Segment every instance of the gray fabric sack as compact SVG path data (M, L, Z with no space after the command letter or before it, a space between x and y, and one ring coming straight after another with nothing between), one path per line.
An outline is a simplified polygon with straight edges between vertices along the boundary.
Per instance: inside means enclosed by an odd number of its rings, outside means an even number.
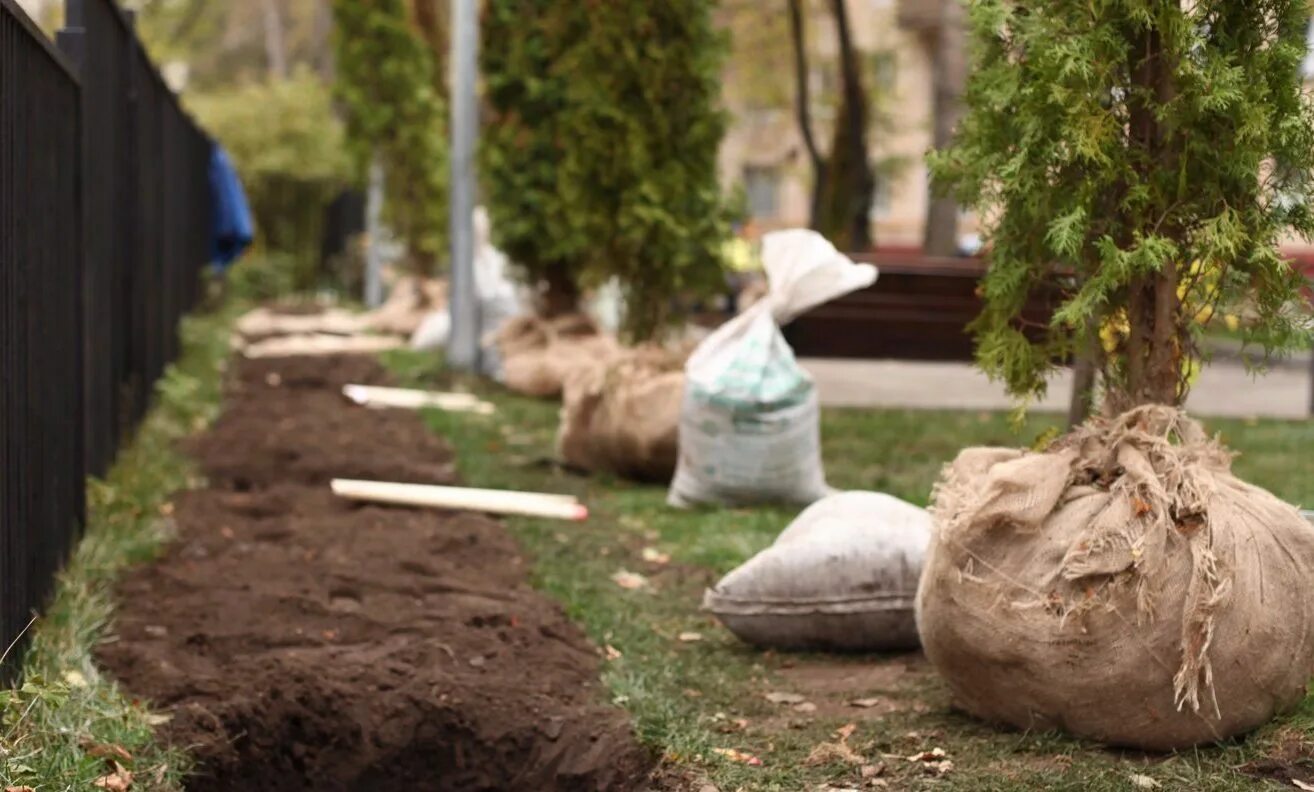
M845 492L825 497L803 511L771 546L731 572L705 594L704 606L742 640L760 647L849 651L881 651L913 649L919 644L912 610L923 558L930 537L931 517L925 510L883 493Z

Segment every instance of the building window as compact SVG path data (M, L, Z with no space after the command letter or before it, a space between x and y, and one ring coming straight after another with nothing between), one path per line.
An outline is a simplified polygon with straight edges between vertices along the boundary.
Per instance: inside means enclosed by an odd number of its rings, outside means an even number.
M886 175L877 174L873 191L870 215L871 220L881 220L888 219L892 212L892 199L890 179Z
M894 95L897 86L898 66L897 56L895 52L886 50L874 53L868 56L871 71L874 77L874 84L878 97L888 98Z
M779 212L778 199L780 180L779 169L775 167L759 166L745 166L744 171L744 182L749 211L754 218L765 219L775 218Z

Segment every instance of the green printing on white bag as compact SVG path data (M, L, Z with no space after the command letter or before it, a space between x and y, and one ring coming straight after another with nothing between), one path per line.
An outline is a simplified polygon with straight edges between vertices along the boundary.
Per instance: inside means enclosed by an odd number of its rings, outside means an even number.
M782 409L803 404L812 387L811 381L798 366L791 355L772 354L776 332L769 334L756 334L744 338L729 365L720 372L708 388L694 383L693 395L700 400L728 411L735 417L737 426L740 417L758 417L764 409Z

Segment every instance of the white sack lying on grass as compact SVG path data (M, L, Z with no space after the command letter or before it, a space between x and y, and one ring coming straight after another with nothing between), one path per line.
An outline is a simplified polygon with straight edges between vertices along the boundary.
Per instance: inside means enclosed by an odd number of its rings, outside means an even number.
M774 648L855 651L884 651L916 648L918 641L913 609L923 558L931 534L931 517L925 510L883 493L847 492L828 496L803 511L772 545L724 577L704 598L704 608L712 612L738 637L755 645Z
M361 315L366 329L385 334L402 336L408 339L414 334L427 316L435 310L446 306L448 301L448 285L445 279L422 278L408 275L401 277L393 284L386 300L381 307Z
M767 234L763 242L763 262L769 284L769 295L707 336L689 360L679 436L680 459L668 500L675 507L701 503L812 502L828 493L820 455L819 406L812 378L799 366L778 327L814 307L874 283L877 273L871 265L853 263L815 231L792 230Z
M339 308L328 308L320 312L300 314L284 313L262 306L243 314L235 324L235 329L246 341L276 336L317 334L352 335L362 332L367 324L361 315Z
M565 376L560 423L557 438L558 454L566 463L590 471L608 471L640 481L669 482L677 461L680 403L684 382L683 366L686 355L659 347L644 347L619 351L608 357L575 367Z
M477 207L473 214L476 240L473 264L476 296L479 308L479 341L481 348L481 372L495 378L500 375L501 363L495 341L501 328L529 305L529 299L510 277L508 257L492 243L490 221L485 207ZM445 303L426 315L411 337L410 347L417 350L436 350L445 347L450 336L451 319L449 306Z
M573 368L607 359L619 349L614 339L599 334L598 326L588 317L576 313L548 320L533 316L517 317L505 323L496 335L495 344L501 359L501 380L508 389L526 395L544 398L560 397L562 393L564 380Z
M1194 422L1171 408L1156 406L1135 409L1113 420L1094 420L1040 453L988 448L965 449L947 469L934 497L935 534L918 595L919 628L926 653L963 708L980 718L1025 729L1057 729L1111 744L1154 750L1180 749L1246 732L1301 701L1314 666L1314 529L1292 506L1230 474L1230 457Z

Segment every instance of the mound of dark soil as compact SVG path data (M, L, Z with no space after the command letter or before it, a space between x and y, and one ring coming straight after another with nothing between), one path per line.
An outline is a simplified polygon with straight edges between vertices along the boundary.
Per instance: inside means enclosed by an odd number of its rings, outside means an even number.
M241 362L231 381L228 409L212 430L191 445L211 485L177 498L174 514L180 537L160 561L132 572L121 585L118 635L101 649L100 660L134 694L150 699L173 716L162 728L165 738L190 748L200 763L193 790L633 790L646 788L652 759L636 744L624 715L600 702L599 654L553 603L528 587L518 549L501 524L481 516L359 506L337 500L326 489L332 475L437 483L453 481L452 454L409 413L372 411L350 405L337 392L345 382L382 383L384 376L369 359L323 358Z

